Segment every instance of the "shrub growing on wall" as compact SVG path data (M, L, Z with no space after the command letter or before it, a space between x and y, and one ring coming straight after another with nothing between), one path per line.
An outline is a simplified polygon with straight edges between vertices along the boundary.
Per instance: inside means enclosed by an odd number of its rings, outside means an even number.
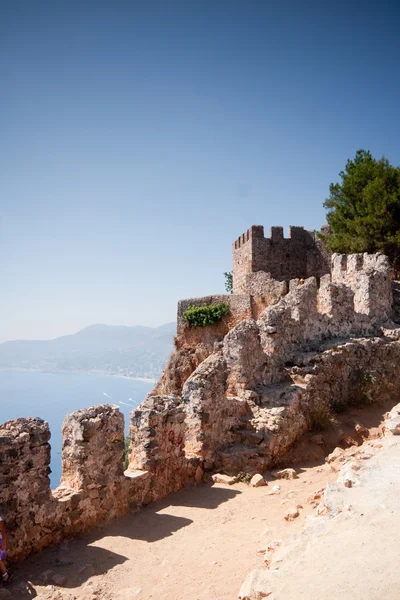
M198 307L194 306L189 306L187 310L184 313L184 318L190 326L208 326L218 322L228 313L229 308L227 304L222 303L214 305Z

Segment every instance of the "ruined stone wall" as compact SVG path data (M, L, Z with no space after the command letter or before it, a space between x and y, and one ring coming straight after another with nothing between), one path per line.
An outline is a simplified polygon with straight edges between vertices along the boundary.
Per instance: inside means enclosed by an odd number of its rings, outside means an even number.
M148 482L144 473L138 473L130 477L124 477L123 470L124 438L123 416L116 407L102 405L73 413L66 418L63 425L62 478L60 486L54 491L50 491L50 447L49 443L50 435L48 423L38 418L19 419L0 425L0 512L7 526L10 559L15 560L23 558L31 553L71 535L76 535L87 529L108 521L116 516L125 512L131 504L143 504L148 493Z
M187 380L183 388L182 397L187 408L187 450L202 457L204 469L219 468L232 474L242 470L250 472L267 468L307 431L315 401L323 401L328 408L337 402L350 403L361 371L366 370L368 380L381 382L374 388L382 390L383 381L394 383L396 368L395 358L386 365L379 364L387 359L385 352L396 358L399 351L399 343L381 337L393 331L383 329L390 321L391 301L387 259L380 255L367 255L360 257L334 258L339 265L332 276L321 277L320 286L315 278L291 281L289 292L273 305L265 309L258 320L250 319L244 320L228 332L219 348L199 366ZM299 368L308 361L314 356L312 371L305 371L305 379L298 380ZM378 377L375 373L386 369L387 373ZM344 344L346 348L338 353L337 348ZM372 340L363 340L364 335L371 336ZM352 267L352 263L357 263L357 272Z
M389 264L385 255L334 255L333 260L332 282L329 276L321 278L319 289L315 278L309 278L304 283L292 282L291 291L275 305L266 308L259 320L261 342L264 350L268 356L273 357L280 367L286 361L292 360L298 351L323 340L343 337L373 335L379 327L390 319L392 308L391 284L388 275Z
M15 421L9 421L0 427L0 513L7 526L8 538L8 545L11 550L12 556L26 556L34 549L39 549L46 544L46 539L54 521L54 511L52 506L49 479L50 447L49 442L50 434L47 422L37 418L22 418Z
M130 434L131 442L130 449L129 470L140 470L149 472L152 476L152 482L149 492L152 501L159 499L193 482L200 462L195 456L192 460L187 458L185 451L186 425L186 416L181 398L170 396L149 396L140 406L137 410L131 411ZM196 478L199 479L199 471Z
M398 400L397 372L400 359L400 342L385 338L374 337L354 339L330 348L298 356L297 364L287 370L287 380L280 383L264 384L252 364L247 376L247 389L236 395L230 395L223 383L232 373L222 359L211 355L187 381L184 388L185 402L194 414L188 414L188 429L191 435L187 443L203 459L203 470L218 470L234 476L243 471L252 474L272 468L297 441L311 428L315 414L338 410L342 411L347 407L368 405L373 402L385 402L389 399ZM238 349L236 369L246 372L246 362Z
M332 282L342 283L351 289L354 295L354 309L356 313L365 314L372 321L390 319L392 315L392 285L390 279L390 267L388 258L383 254L359 254L347 255L333 254L332 259Z
M314 232L305 230L301 227L290 227L288 238L284 238L282 227L270 227L270 238L265 238L263 226L253 225L233 243L233 290L235 294L249 293L246 283L246 276L250 273L260 271L270 273L273 279L280 281L288 281L295 278L306 278L311 276L320 277L329 272L329 257L323 249L321 243Z
M17 419L0 425L0 513L6 523L11 560L19 560L38 550L106 522L128 511L162 498L184 487L201 481L203 473L201 456L186 456L185 447L187 424L187 416L182 398L166 397L150 397L136 410L131 413L130 435L131 441L128 469L124 472L124 419L117 406L102 405L74 412L66 417L63 424L62 475L60 486L55 490L50 490L50 434L48 423L38 418Z
M185 447L187 455L199 458L204 469L209 470L213 469L218 454L218 450L233 442L232 431L238 426L240 419L246 412L246 404L240 399L232 398L226 395L227 375L226 364L221 352L207 358L187 381L183 389L182 398L185 408L187 427Z

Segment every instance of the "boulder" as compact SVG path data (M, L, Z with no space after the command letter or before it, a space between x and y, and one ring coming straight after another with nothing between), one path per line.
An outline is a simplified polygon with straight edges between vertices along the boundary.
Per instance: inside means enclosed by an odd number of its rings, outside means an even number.
M287 469L280 470L273 473L273 476L278 479L297 479L298 477L297 473L296 472L293 468L285 468Z
M267 485L267 484L264 478L261 474L256 474L251 478L250 485L253 487L258 487Z

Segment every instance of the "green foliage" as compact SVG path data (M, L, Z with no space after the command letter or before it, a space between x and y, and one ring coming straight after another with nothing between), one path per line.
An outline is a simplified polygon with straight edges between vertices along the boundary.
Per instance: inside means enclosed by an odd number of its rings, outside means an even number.
M331 425L335 423L334 417L330 408L326 403L319 399L314 402L309 412L310 426L311 431L321 431L327 428Z
M225 282L225 288L226 292L232 294L233 292L233 276L232 272L224 272Z
M123 466L125 471L128 468L129 464L129 456L130 442L130 438L127 436L126 435L124 442L125 447L124 462Z
M244 483L249 484L252 478L252 477L251 473L244 472L240 471L237 476L237 480Z
M228 313L229 309L228 305L222 303L220 304L200 307L190 306L188 308L184 313L184 318L190 326L207 326L218 322Z
M330 195L323 205L328 209L327 218L331 233L320 235L331 251L343 253L382 252L386 254L394 261L400 256L400 168L392 166L387 159L383 157L379 160L374 159L369 151L358 150L353 160L348 160L344 171L339 173L342 182L330 184Z
M351 406L361 406L371 404L376 401L377 383L377 377L375 372L371 371L364 371L361 369L356 369L354 372L349 385L349 397L348 404Z

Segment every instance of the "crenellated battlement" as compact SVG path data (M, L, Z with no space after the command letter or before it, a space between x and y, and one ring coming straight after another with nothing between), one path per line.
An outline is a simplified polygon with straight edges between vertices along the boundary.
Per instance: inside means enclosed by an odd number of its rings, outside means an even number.
M264 227L261 225L252 225L249 229L240 236L235 241L233 245L235 249L241 248L245 243L253 240L260 239L264 239Z
M329 258L322 246L315 232L306 230L299 226L289 226L288 237L284 237L283 227L277 226L270 227L270 237L264 237L264 227L260 225L253 225L233 243L233 291L238 294L247 292L246 277L251 273L262 271L269 273L273 279L280 281L288 281L295 278L306 278L311 276L320 277L329 272Z
M50 432L48 422L38 418L20 418L0 425L0 513L7 524L11 560L22 559L31 553L108 521L128 511L163 497L195 480L198 459L186 460L184 449L185 418L181 407L177 401L163 402L150 399L131 415L131 449L128 469L124 472L124 417L116 406L100 405L77 411L67 416L63 422L62 475L60 486L54 490L50 490Z
M295 242L311 242L317 240L315 231L306 230L301 226L289 226L287 238L284 235L284 228L281 226L271 226L269 230L269 237L264 237L264 226L260 225L252 225L249 229L236 239L233 245L234 249L238 249L240 248L249 241L260 240L272 243L278 243L284 240L291 240Z
M347 255L345 254L333 254L331 259L332 271L332 277L337 281L351 277L358 273L363 272L367 274L382 267L389 269L387 256L379 253L372 254L364 253Z
M392 294L389 276L389 263L386 256L378 254L366 254L344 255L334 254L332 258L332 276L326 275L318 281L313 277L301 281L297 280L291 281L290 292L277 303L266 308L259 320L263 349L269 356L273 356L278 367L292 358L292 354L308 343L317 343L322 340L354 336L375 335L381 326L390 321L392 313Z

